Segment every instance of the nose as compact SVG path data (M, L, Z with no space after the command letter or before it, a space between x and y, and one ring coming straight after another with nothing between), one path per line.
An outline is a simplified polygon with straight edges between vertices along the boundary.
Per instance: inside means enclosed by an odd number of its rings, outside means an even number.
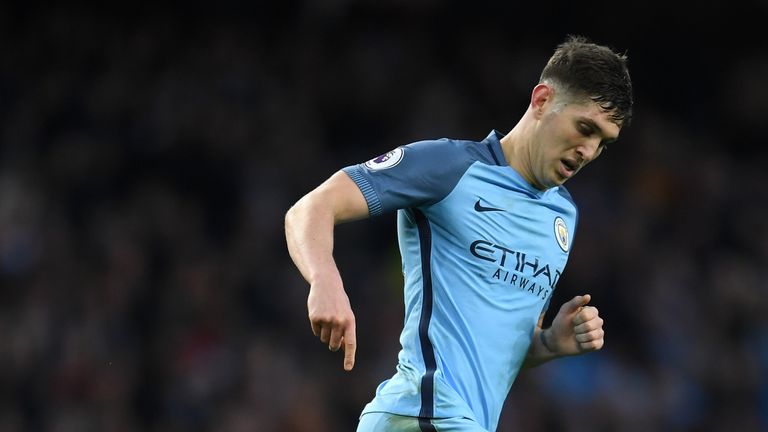
M584 163L587 163L593 160L599 154L600 144L600 139L586 139L582 144L578 146L576 150L578 155L583 159Z

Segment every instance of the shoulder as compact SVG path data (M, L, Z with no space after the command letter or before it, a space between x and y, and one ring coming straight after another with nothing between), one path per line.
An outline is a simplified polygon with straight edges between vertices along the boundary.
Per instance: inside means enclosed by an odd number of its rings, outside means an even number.
M573 218L575 222L578 218L578 206L568 190L563 185L559 185L549 190L547 194L546 201L550 207L554 209L566 218Z
M570 205L575 210L577 210L577 206L572 196L565 186L561 185L556 188L556 195L558 199L562 200Z
M427 163L430 161L443 167L447 167L468 166L475 162L479 162L487 164L495 165L499 164L498 158L495 154L491 145L486 141L476 141L447 138L442 138L438 139L416 141L402 146L404 157L416 157Z

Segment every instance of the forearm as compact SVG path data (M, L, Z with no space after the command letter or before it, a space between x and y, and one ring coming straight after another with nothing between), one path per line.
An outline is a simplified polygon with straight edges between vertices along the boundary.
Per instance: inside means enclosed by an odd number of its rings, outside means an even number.
M341 286L341 279L333 255L333 238L335 225L368 217L368 209L366 201L356 184L344 172L339 171L318 187L300 199L287 213L285 219L285 232L288 251L293 261L306 280L312 285L321 282L327 282L331 285Z
M335 262L333 258L333 233L335 221L333 211L328 207L323 205L319 196L313 195L307 195L296 203L288 212L285 219L285 230L287 246L290 256L302 275L311 285L321 279L341 279Z
M549 341L551 336L548 329L542 329L541 327L537 326L534 331L534 335L525 360L522 367L524 369L538 366L550 360L557 358L562 357L552 351L553 347L552 343Z
M355 318L333 256L333 238L335 225L345 222L363 218L368 216L367 202L357 186L345 173L339 171L314 190L299 200L287 213L285 219L285 231L287 247L291 258L303 276L311 284L307 300L307 310L313 333L333 351L344 349L344 370L352 370L355 358L356 344Z

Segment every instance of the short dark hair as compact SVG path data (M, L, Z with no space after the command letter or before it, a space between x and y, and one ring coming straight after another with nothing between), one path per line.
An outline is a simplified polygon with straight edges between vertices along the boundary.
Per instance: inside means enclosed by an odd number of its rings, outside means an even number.
M616 52L611 48L593 43L583 36L569 35L565 42L560 44L542 71L540 82L553 81L578 97L585 96L595 102L603 109L611 113L611 119L627 126L631 121L632 116L633 96L632 85L627 66L627 56Z

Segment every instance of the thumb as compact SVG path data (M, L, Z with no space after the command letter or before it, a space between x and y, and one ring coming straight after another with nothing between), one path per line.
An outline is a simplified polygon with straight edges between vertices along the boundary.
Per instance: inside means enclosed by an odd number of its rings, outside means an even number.
M584 294L586 295L576 296L572 299L563 305L562 310L567 313L576 312L582 307L586 306L590 302L591 298L591 294Z

